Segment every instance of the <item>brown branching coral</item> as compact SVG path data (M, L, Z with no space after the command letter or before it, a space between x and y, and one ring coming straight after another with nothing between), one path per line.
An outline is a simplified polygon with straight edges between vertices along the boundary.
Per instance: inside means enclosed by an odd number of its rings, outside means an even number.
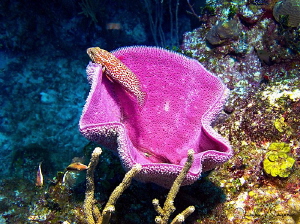
M168 223L169 218L171 214L175 211L174 200L184 179L193 163L194 157L193 158L194 153L193 150L189 150L188 153L188 157L186 162L182 170L175 180L168 194L165 202L163 208L159 205L159 203L158 199L154 199L152 202L156 211L157 211L159 215L155 218L155 222L160 224L164 224ZM175 217L171 223L171 224L180 223L184 222L186 218L187 217L192 213L194 212L195 208L194 206L189 206L189 207Z
M115 210L115 204L119 197L130 184L132 179L141 169L141 165L137 164L129 171L126 174L120 185L115 188L110 197L106 205L101 213L99 209L95 204L94 193L95 188L94 183L94 170L98 163L100 154L102 153L101 147L96 147L92 154L92 157L88 166L87 175L86 179L87 183L84 205L84 211L87 223L90 224L105 224L109 223L111 215Z
M119 197L130 184L133 178L142 168L141 164L136 164L132 169L128 171L119 186L117 186L110 196L108 202L101 213L99 209L95 204L94 193L95 188L94 183L94 174L95 168L99 161L99 157L102 152L101 147L96 147L93 152L87 171L87 178L86 176L87 183L84 204L83 206L84 208L85 217L87 224L108 224L112 214L115 210L115 204ZM189 149L187 160L183 168L180 173L175 180L168 194L165 202L163 207L160 206L158 199L154 199L152 203L153 203L155 209L160 215L155 218L155 222L161 224L167 224L171 214L175 211L174 200L178 192L181 185L189 170L192 165L194 158L194 151ZM190 206L176 216L170 224L175 224L184 222L189 215L194 212L195 208L194 206Z
M94 181L94 171L99 161L99 157L102 152L101 148L98 147L94 149L90 162L88 166L87 173L86 182L87 180L86 186L86 190L84 204L84 211L86 218L86 220L88 224L92 224L96 223L94 219L94 216L98 217L101 216L98 207L95 206L94 192L95 188Z

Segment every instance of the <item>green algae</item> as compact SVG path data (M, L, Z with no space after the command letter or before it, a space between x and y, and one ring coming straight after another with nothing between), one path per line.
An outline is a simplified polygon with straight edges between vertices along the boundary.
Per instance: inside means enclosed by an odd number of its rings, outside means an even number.
M295 162L294 158L288 155L289 151L290 153L290 148L289 144L283 142L279 142L277 143L271 143L265 156L265 158L263 162L263 167L265 172L270 175L274 177L278 177L277 176L285 178L289 176L291 173L292 168Z

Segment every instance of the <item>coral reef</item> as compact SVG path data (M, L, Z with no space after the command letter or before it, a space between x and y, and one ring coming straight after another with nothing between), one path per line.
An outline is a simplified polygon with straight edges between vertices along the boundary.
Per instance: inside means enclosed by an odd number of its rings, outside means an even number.
M81 13L93 0L78 1L74 0L50 1L17 1L1 0L0 5L0 92L1 96L0 125L0 168L1 172L0 189L0 223L86 223L83 206L85 194L85 171L65 170L74 156L85 156L70 163L86 163L96 144L90 143L81 150L87 142L80 134L76 128L87 91L84 68L88 58L84 52L88 46L99 46L109 50L128 45L139 44L152 45L156 42L169 48L181 52L177 45L182 39L181 31L188 30L181 46L185 54L198 60L211 72L220 78L230 90L229 98L222 113L212 121L215 131L229 139L235 154L228 162L216 167L213 171L202 173L201 179L190 185L181 187L172 204L185 217L191 210L186 210L192 204L196 210L186 218L185 223L225 224L244 223L300 223L300 141L300 93L299 89L300 31L297 26L299 17L298 1L284 0L207 0L205 5L201 5L202 1L163 1L153 0L137 1L135 5L130 0L101 1L101 5L92 9L94 18ZM110 223L153 223L157 214L151 201L155 198L162 202L167 198L168 190L151 183L146 184L133 180L115 204L115 212L110 218ZM107 148L101 145L103 151L94 172L95 206L102 210L114 189L122 182L125 172L118 158ZM238 30L220 26L221 33L229 31L229 38L212 45L207 40L208 32L216 31L216 27L233 21L237 23ZM44 176L44 186L35 187L36 172L41 161L41 171ZM264 163L267 159L269 163L284 164L279 170L275 165L267 174ZM117 149L116 137L105 142L113 142L109 149ZM272 176L272 169L276 173L287 177ZM287 7L289 2L296 7ZM174 213L169 219L175 219ZM287 163L287 158L293 158Z
M222 116L222 123L216 125L216 129L223 133L227 133L236 152L234 157L224 166L216 169L209 177L209 179L224 190L227 197L226 202L216 208L208 218L199 219L199 223L214 223L208 221L213 218L223 223L234 223L238 222L247 223L279 222L286 223L288 219L290 223L296 223L300 214L300 210L293 207L298 206L300 194L299 189L299 179L300 175L299 158L299 118L296 114L299 109L299 96L293 100L284 96L276 95L276 91L268 92L275 89L277 84L281 86L277 89L284 89L284 87L277 82L266 88L261 89L247 100L247 105L243 108L236 110L224 121ZM272 167L276 174L284 176L286 178L274 177L263 172L264 162L269 154L284 154L283 158L278 158L275 162ZM289 128L282 131L277 130L273 122L282 116L284 114L286 124ZM271 96L266 101L262 96ZM289 199L295 199L293 206ZM299 85L299 82L295 82L295 87ZM294 89L290 85L288 89ZM293 169L289 168L293 165ZM295 93L292 98L296 96Z
M231 91L228 102L225 106L224 111L215 122L215 129L229 138L236 155L223 166L216 168L207 178L223 189L226 195L226 201L215 208L210 215L199 218L197 223L298 223L300 214L299 203L299 177L300 172L299 161L299 131L300 120L298 115L300 98L299 89L299 65L298 30L279 23L272 17L272 10L276 1L233 1L229 3L225 1L207 1L214 8L215 14L201 17L201 26L191 32L186 33L182 47L185 53L199 60L211 71L223 80ZM214 46L207 45L205 37L212 26L228 20L229 16L240 21L240 34L237 40ZM273 176L264 171L264 163L272 164ZM271 154L276 156L274 162L270 161L268 157ZM274 149L277 144L287 146ZM236 7L234 11L229 7ZM235 10L236 14L232 15Z
M283 1L278 1L275 5L273 9L273 14L277 22L281 22L288 26L292 27L296 27L300 25L300 2L296 0L281 0Z
M238 21L234 19L227 21L216 25L209 30L206 36L206 38L209 42L210 44L215 45L219 45L224 44L227 42L233 41L238 39L240 35L240 30L238 26Z

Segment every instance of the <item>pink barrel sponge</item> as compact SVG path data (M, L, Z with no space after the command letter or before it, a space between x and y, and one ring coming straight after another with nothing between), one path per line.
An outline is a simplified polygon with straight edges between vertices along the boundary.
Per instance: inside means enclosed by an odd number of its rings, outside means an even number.
M183 184L187 185L192 183L198 179L203 171L210 170L227 161L232 155L232 150L227 140L214 131L210 124L223 106L228 90L220 80L209 72L197 61L180 54L157 47L135 46L120 48L112 53L137 76L147 97L144 107L140 109L136 100L127 93L122 86L115 82L111 82L103 73L102 66L98 64L90 62L86 69L91 88L79 124L80 131L88 139L104 145L116 151L120 158L122 163L126 170L138 163L142 165L142 170L136 178L145 182L153 182L166 188L170 187L182 168L187 158L187 151L190 149L194 150L194 162Z

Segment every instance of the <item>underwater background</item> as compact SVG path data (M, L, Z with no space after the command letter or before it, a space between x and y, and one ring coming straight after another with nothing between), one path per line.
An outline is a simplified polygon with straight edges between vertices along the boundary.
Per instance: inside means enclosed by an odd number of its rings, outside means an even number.
M17 1L1 0L0 5L0 90L1 94L0 125L0 223L85 223L83 205L85 194L85 171L71 172L66 176L66 168L74 161L88 165L92 151L98 145L89 142L79 133L78 124L90 87L86 79L85 68L90 60L86 52L86 48L98 46L109 51L122 47L136 45L158 46L176 51L196 59L207 69L221 79L231 91L223 110L213 123L214 129L229 140L235 153L228 162L207 173L193 185L182 187L175 200L176 214L193 204L196 211L187 218L186 223L300 223L300 83L299 79L300 57L300 2L295 0L242 0L238 1L216 0L143 0L139 1L121 0L110 1L106 0ZM150 183L145 184L133 180L132 185L120 196L110 223L154 223L156 213L151 202L155 198L164 201L168 190ZM125 174L118 157L104 148L95 175L95 197L100 208L106 203L110 194L122 180ZM44 179L43 186L36 186L39 163Z

